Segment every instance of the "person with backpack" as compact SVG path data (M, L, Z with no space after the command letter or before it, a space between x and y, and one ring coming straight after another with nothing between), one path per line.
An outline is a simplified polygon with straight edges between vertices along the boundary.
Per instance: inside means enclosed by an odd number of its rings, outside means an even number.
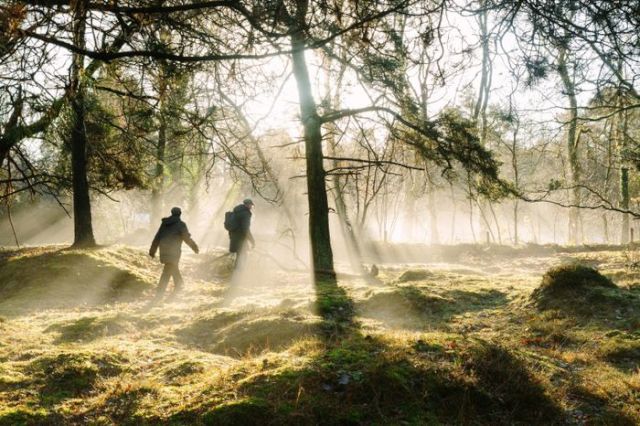
M255 247L255 241L250 230L252 211L254 204L252 200L248 198L234 208L232 212L225 213L225 228L229 233L230 243L229 252L236 254L234 269L240 266L244 263L246 256L246 240L250 241L252 248Z
M196 254L200 252L197 244L192 240L186 224L180 218L182 210L178 207L171 208L171 216L163 218L160 226L154 238L149 251L149 255L154 258L158 247L160 252L160 261L164 266L159 282L156 295L152 303L154 304L160 301L164 294L170 278L173 277L174 285L173 295L177 295L182 290L183 284L183 280L179 268L179 262L181 255L181 246L184 241Z

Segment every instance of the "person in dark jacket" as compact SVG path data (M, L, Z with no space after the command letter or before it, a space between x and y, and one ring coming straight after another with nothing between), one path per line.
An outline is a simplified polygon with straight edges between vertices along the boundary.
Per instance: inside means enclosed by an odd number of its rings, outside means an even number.
M243 263L246 256L246 242L248 239L251 243L252 247L255 247L255 241L250 230L252 213L252 209L254 205L253 201L247 197L242 203L233 209L235 227L233 231L229 231L230 243L229 253L236 253L236 259L234 267L238 267Z
M183 281L179 268L179 262L181 255L181 246L184 241L195 253L199 253L199 249L196 243L192 240L186 224L180 218L182 210L178 207L171 208L171 216L162 219L162 222L153 240L149 253L152 258L154 257L158 248L160 249L160 262L164 264L164 268L158 284L157 292L154 302L159 301L164 294L170 278L173 277L174 285L174 294L176 294L182 289Z

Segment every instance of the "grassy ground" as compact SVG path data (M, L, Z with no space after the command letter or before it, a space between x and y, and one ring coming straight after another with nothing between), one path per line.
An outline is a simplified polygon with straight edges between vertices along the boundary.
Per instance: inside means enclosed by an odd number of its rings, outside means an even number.
M161 267L136 248L114 247L82 252L46 247L0 252L0 425L33 424L217 424L640 424L640 252L610 248L594 251L536 250L530 253L474 249L432 263L379 265L380 273L375 281L339 275L338 286L329 282L313 287L304 271L279 271L254 258L252 272L228 278L228 259L217 253L186 257L182 264L188 287L182 295L159 306L149 306ZM595 267L608 278L591 285L593 272L572 275L573 265L544 275L551 267L575 263ZM568 291L549 292L556 281L567 284Z

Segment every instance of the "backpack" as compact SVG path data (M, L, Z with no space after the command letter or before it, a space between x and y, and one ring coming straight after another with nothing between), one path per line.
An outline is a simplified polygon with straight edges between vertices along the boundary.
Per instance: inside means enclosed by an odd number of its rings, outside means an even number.
M228 231L233 231L237 230L238 226L235 213L232 211L227 211L225 214L224 224L224 228Z

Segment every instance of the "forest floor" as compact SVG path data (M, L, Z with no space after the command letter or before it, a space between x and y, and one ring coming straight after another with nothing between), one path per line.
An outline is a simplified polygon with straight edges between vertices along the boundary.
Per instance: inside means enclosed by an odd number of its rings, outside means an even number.
M184 256L182 265L187 287L181 295L158 306L149 305L161 267L140 249L118 246L83 252L51 247L0 250L0 425L37 424L186 424L606 424L640 424L640 251L620 248L543 251L462 249L455 259L431 257L430 262L381 264L376 279L339 274L337 285L322 283L314 289L305 271L281 271L254 257L250 274L228 278L228 259L219 253ZM594 267L616 284L541 303L539 287L548 268L577 263Z

